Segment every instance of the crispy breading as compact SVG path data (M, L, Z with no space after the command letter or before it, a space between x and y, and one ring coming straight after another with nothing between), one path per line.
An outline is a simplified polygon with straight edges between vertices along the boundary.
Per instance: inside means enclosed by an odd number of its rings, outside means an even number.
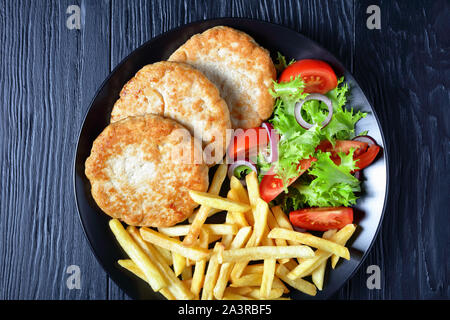
M170 56L169 61L175 61L188 63L201 71L216 85L229 107L233 128L248 128L257 127L272 114L274 106L274 100L269 91L272 85L272 80L276 80L276 70L268 51L257 44L254 39L245 33L229 27L219 26L207 30L202 33L193 36Z
M211 158L205 159L212 165L222 160L229 138L227 139L226 130L231 128L229 111L226 103L221 97L217 88L203 73L184 63L163 61L145 66L137 72L135 76L129 80L121 90L120 97L116 102L111 113L111 123L132 116L141 115L149 113L161 115L176 120L190 130L191 134L202 140L204 147L208 146L208 150L213 150ZM205 152L206 156L211 152Z
M206 191L208 186L208 166L203 162L202 155L201 143L193 138L185 127L173 120L155 115L131 117L108 125L94 141L90 156L86 159L85 172L91 183L93 197L98 205L105 213L130 225L138 226L165 227L171 226L189 217L197 205L189 196L188 190Z

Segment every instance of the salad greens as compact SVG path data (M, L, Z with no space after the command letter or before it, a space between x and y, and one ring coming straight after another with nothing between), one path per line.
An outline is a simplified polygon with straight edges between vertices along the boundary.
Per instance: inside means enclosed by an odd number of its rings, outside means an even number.
M278 147L278 161L274 163L267 163L260 153L257 159L261 180L263 174L272 169L283 182L285 193L280 201L284 206L294 210L307 206L348 206L355 203L357 198L355 192L360 191L359 180L352 176L351 172L356 168L353 159L353 149L348 155L340 154L341 160L340 165L336 165L330 158L330 153L324 153L315 150L322 140L328 140L333 146L337 140L348 140L355 137L355 124L367 114L344 108L349 92L349 87L342 76L338 81L338 86L325 95L332 101L333 109L333 115L331 120L324 128L319 125L327 117L328 109L325 103L317 100L311 100L304 103L302 110L302 117L309 123L316 123L311 129L305 129L298 124L294 112L296 103L300 100L305 98L308 94L303 92L305 85L303 79L299 76L289 82L279 83L274 81L273 88L270 92L275 99L275 105L273 117L269 121L280 136ZM298 176L300 169L297 164L302 160L312 157L316 158L307 172L288 190L288 182ZM285 58L279 54L277 66L287 67Z

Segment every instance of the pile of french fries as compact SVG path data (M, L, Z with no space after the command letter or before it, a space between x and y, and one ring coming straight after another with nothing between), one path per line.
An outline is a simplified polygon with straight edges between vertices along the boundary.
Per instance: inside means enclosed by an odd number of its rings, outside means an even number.
M153 290L160 293L167 299L238 300L271 299L288 299L289 287L293 288L312 296L316 295L317 290L322 290L327 260L331 258L331 265L334 269L339 258L350 259L349 250L344 246L357 227L351 223L339 230L329 230L320 237L309 234L294 231L286 215L279 206L269 208L268 204L260 198L257 176L254 172L246 176L247 189L234 176L230 181L230 188L226 198L218 196L227 172L227 166L223 163L217 169L207 193L194 191L190 191L191 198L201 206L189 219L189 224L181 224L156 230L144 227L138 228L129 225L126 230L118 220L112 219L109 224L120 245L130 258L119 260L118 264L148 283ZM206 223L208 217L226 210L225 222L220 224L210 224ZM310 275L311 281L305 280Z

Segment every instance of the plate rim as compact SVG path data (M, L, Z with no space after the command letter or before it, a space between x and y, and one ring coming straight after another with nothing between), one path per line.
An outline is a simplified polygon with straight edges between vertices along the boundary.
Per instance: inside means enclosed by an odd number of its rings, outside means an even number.
M75 202L75 206L78 213L78 218L92 253L108 277L129 297L136 300L138 299L125 290L122 285L107 269L106 265L98 255L94 247L93 242L86 229L87 229L80 210L76 181L77 175L76 168L81 135L87 118L94 103L98 95L105 85L120 67L134 54L146 46L151 42L154 42L171 32L175 32L187 27L204 23L211 23L216 25L225 24L229 21L241 21L249 23L256 23L269 25L273 27L282 28L295 33L313 43L332 57L356 80L354 76L342 63L335 55L316 41L299 32L287 26L268 21L253 18L233 17L221 17L202 20L198 20L177 26L161 33L149 39L135 48L129 53L109 72L107 76L98 87L88 105L88 107L84 113L77 136L76 146L74 150L72 165L73 175L72 177ZM384 199L378 224L369 245L362 256L354 270L348 274L344 281L331 292L327 298L330 299L348 283L358 271L370 253L375 242L378 238L383 222L389 197L390 173L388 150L389 148L377 113L364 91L357 82L358 86L369 105L378 127L383 145L383 155L385 159L386 177L384 195Z

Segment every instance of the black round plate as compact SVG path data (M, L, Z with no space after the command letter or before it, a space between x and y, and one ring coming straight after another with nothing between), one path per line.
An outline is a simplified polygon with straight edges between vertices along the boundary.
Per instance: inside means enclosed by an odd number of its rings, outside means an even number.
M127 257L118 244L108 226L109 217L100 210L91 196L90 184L84 173L85 167L85 160L89 156L93 141L109 123L110 113L114 103L118 98L122 86L144 65L167 59L171 53L193 35L217 25L226 25L248 33L261 45L269 50L274 58L278 50L288 58L300 59L311 58L327 61L334 69L338 76L344 75L351 88L351 96L347 104L358 110L369 112L368 116L358 122L357 132L368 130L382 148L385 144L377 116L354 78L332 54L313 41L294 31L278 25L249 19L226 18L196 22L174 29L147 42L134 51L119 64L103 83L92 102L86 116L79 136L74 165L74 184L76 201L82 225L95 256L111 278L131 297L137 299L162 299L161 295L153 292L147 284L118 266L116 260ZM314 298L291 289L291 299L327 299L334 293L354 274L370 250L382 221L388 188L388 166L385 148L374 164L364 170L363 175L365 180L363 184L364 192L357 204L355 218L358 228L349 245L351 261L340 261L336 269L327 271L324 287Z

